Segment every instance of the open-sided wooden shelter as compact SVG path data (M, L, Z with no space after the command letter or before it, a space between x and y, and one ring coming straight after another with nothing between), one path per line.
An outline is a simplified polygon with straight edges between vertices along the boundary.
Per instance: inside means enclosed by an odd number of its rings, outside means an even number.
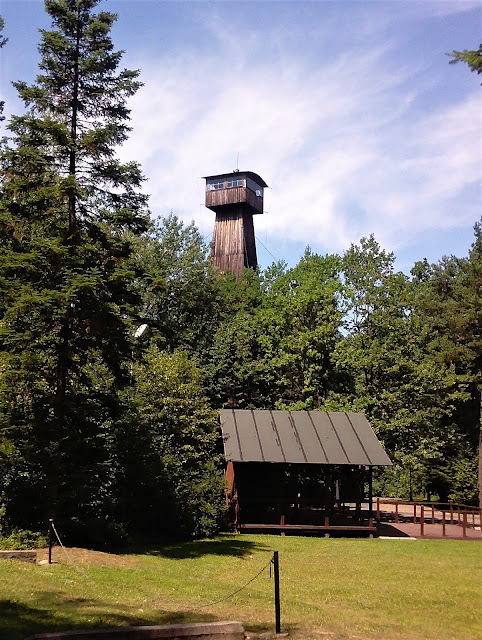
M263 207L264 189L267 185L261 177L252 171L233 171L235 172L205 177L206 181L206 189L205 206L215 212L216 216L213 236L212 255L213 264L221 271L232 271L238 278L246 267L256 269L257 259L253 219L253 214L263 214Z
M232 509L235 528L240 531L264 531L320 533L341 532L371 533L375 531L372 502L372 471L374 466L392 465L365 416L359 413L255 410L220 410L220 416L226 461L227 499Z

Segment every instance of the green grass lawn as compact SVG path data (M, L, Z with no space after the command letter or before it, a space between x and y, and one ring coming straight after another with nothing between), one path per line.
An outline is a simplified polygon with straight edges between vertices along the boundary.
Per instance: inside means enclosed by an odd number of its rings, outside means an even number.
M248 631L259 633L274 630L273 582L267 570L237 595L218 604L208 604L229 594L245 583L269 562L273 550L279 550L282 627L297 639L434 639L478 639L482 637L481 586L482 544L473 541L423 540L412 541L336 539L243 535L226 535L214 539L146 549L141 553L119 555L69 549L77 569L69 565L61 549L54 548L54 565L38 566L13 560L0 560L0 639L13 640L44 631L146 624L163 624L223 620L240 620Z

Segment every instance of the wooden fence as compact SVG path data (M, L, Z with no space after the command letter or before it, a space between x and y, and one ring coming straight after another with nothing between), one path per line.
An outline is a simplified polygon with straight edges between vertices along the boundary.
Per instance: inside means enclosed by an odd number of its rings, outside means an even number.
M413 525L419 523L420 527L420 535L424 537L424 529L426 524L439 524L442 528L442 535L446 536L446 525L451 524L455 524L462 527L463 533L463 538L467 537L467 529L479 527L482 530L482 509L478 507L460 504L450 501L447 503L419 501L393 500L376 498L376 513L377 521L380 522L381 518L381 505L395 505L392 522L408 522L413 521Z

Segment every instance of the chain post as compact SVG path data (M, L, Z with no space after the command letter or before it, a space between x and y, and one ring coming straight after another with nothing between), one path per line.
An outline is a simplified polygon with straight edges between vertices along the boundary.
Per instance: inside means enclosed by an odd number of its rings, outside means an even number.
M52 557L53 535L53 519L51 518L49 519L48 540L49 549L48 558L48 565L52 564Z
M277 634L281 633L280 610L280 601L279 578L279 555L278 551L274 551L273 558L274 573L275 605L275 612L276 632Z

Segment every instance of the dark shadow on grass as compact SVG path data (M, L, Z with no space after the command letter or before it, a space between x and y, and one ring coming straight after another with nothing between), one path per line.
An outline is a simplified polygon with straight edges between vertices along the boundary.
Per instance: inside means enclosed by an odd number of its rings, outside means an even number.
M28 637L36 634L60 631L70 631L129 626L185 624L200 622L216 621L215 617L210 614L195 613L190 611L169 611L159 610L148 618L133 614L129 615L120 605L118 611L112 611L112 605L105 605L100 601L77 598L66 598L62 592L37 592L35 605L6 600L0 600L0 640L23 640Z
M249 555L256 551L271 551L271 547L263 543L253 542L242 538L238 536L225 538L221 537L210 540L202 540L158 545L147 545L134 551L136 553L141 553L147 555L160 556L174 559L195 558L207 555L242 557Z
M264 633L275 632L275 625L274 620L272 625L266 624L251 624L245 626L245 630L248 636L252 634L257 636Z
M406 537L407 539L410 535L397 528L396 524L379 523L377 530L378 536L393 537Z

